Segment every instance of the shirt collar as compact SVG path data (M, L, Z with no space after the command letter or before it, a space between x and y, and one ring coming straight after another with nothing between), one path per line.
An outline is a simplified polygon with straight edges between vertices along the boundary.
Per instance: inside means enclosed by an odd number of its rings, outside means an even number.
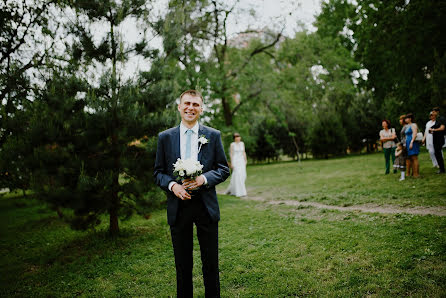
M189 128L184 125L182 121L180 124L180 134L182 135L186 134L185 133ZM199 125L198 120L197 122L194 126L194 127L191 128L194 133L198 135L199 127Z

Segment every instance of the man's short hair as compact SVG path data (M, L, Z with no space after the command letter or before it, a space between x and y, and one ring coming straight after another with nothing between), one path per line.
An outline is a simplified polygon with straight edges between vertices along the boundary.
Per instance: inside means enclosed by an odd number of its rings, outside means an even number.
M204 100L202 94L196 90L190 89L191 90L187 90L182 93L179 98L180 98L180 102L181 104L182 97L187 94L193 96L193 97L197 97L201 98L201 99L204 104Z
M440 108L439 107L435 107L431 110L433 111L440 112Z

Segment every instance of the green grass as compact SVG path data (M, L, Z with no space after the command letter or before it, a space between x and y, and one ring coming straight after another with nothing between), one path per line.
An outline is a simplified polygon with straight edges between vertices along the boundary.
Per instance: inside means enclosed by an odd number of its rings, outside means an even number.
M408 178L404 181L398 181L401 173L385 175L384 157L382 153L333 159L328 161L324 160L310 160L299 163L295 162L286 162L274 164L249 166L248 170L247 187L249 196L260 197L270 200L286 200L311 201L333 205L347 206L359 204L371 203L379 205L424 206L446 206L446 175L436 175L437 169L432 168L432 164L427 153L423 153L419 156L421 179ZM220 193L226 188L229 182L227 181L219 187Z
M446 218L435 216L416 216L404 214L388 215L374 213L333 211L308 207L293 207L285 205L276 205L224 196L220 196L222 219L220 223L220 264L222 297L363 296L408 296L443 297L446 293ZM135 296L156 297L175 296L175 268L165 210L155 211L150 219L136 217L121 223L122 235L114 240L106 237L105 226L100 226L96 231L82 232L73 231L51 211L30 198L4 197L0 199L0 296L74 296L131 297ZM268 199L283 199L280 193L293 192L293 182L296 193L285 198L305 198L302 194L313 193L305 199L332 204L343 204L342 200L356 204L365 202L435 206L444 206L440 190L434 190L444 184L446 177L439 178L428 173L431 169L422 167L423 178L399 183L394 175L383 176L382 156L373 155L318 161L307 161L299 165L293 162L249 167L248 187L259 195L275 194ZM194 279L195 295L204 297L198 244L195 239L194 254ZM394 198L387 192L398 193L391 185L407 190L407 196ZM355 183L354 178L360 186L350 189L346 185ZM317 184L322 180L325 187L325 193ZM296 173L293 179L288 176L292 171ZM373 200L374 194L379 196L380 200ZM272 183L269 190L266 183Z

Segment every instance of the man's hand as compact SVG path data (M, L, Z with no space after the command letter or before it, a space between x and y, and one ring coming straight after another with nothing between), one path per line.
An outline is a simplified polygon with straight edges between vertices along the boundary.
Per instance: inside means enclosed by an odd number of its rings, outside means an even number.
M183 200L187 200L191 199L191 195L187 192L184 186L177 183L176 183L172 186L172 190L175 195L180 199Z
M201 175L194 180L190 179L185 179L183 182L183 187L187 190L193 190L197 189L204 184L205 181L203 176Z

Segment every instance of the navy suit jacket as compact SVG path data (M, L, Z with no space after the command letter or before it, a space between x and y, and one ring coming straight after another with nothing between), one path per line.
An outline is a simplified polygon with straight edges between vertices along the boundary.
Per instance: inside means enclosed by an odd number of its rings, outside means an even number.
M210 141L206 144L203 144L197 158L203 166L203 174L207 180L207 184L200 187L198 191L195 191L192 199L197 199L201 198L208 211L211 218L216 223L220 218L220 213L215 186L220 183L226 180L230 173L227 161L222 144L220 132L214 129L200 124L198 136L204 135ZM168 190L169 182L176 181L173 175L173 164L181 157L180 148L180 127L178 126L159 133L158 139L154 175L157 185L167 193L167 209L168 225L174 225L175 223L180 199L176 197L174 193Z

